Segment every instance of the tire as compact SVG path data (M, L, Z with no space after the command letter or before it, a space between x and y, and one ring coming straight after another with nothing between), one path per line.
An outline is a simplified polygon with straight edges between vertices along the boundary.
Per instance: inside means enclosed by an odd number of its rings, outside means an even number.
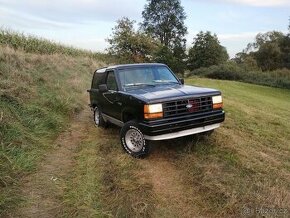
M143 134L139 128L138 123L135 121L129 121L123 126L120 133L120 137L121 143L125 151L132 156L136 158L142 158L146 157L149 153L150 152L150 148L148 140L145 139Z
M106 120L104 120L98 107L95 107L94 110L94 123L96 127L101 127L106 128L107 126L107 122L104 121Z

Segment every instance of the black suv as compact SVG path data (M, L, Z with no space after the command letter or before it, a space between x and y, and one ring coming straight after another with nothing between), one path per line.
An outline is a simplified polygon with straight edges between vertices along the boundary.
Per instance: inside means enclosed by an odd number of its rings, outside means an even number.
M149 146L148 141L153 140L162 140L175 138L200 133L211 133L214 129L219 127L221 122L225 120L225 114L222 108L223 106L221 92L213 89L184 85L183 79L177 78L173 72L164 64L149 63L147 64L134 64L118 65L99 69L94 72L90 91L90 106L94 112L94 121L97 127L106 127L109 122L121 127L120 137L122 145L127 152L135 157L142 157L149 153Z

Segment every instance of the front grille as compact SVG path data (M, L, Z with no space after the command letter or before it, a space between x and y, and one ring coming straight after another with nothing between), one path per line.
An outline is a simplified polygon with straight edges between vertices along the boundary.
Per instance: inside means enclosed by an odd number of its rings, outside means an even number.
M163 109L164 117L171 117L185 115L193 113L197 113L211 111L212 109L212 97L199 97L197 98L193 98L178 100L163 103Z

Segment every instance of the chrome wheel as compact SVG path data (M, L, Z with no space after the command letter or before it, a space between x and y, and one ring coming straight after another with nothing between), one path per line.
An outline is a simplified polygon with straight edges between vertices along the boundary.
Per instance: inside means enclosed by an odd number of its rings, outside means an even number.
M128 147L131 151L136 152L142 151L141 150L144 144L144 139L141 133L138 131L134 129L130 129L126 132L125 136L125 140Z
M100 114L98 109L96 106L94 113L94 117L95 125L99 126L100 120Z

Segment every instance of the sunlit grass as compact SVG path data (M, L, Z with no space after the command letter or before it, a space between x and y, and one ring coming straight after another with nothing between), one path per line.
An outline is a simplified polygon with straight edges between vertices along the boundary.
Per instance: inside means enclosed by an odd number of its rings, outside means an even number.
M72 115L83 109L87 104L83 96L86 95L86 90L89 86L92 72L101 64L88 57L71 57L58 54L49 55L31 54L5 47L1 45L0 50L0 159L0 214L3 214L9 208L15 207L21 199L18 188L19 179L28 173L35 170L38 162L42 158L42 154L49 148L51 144L58 134L66 128Z

